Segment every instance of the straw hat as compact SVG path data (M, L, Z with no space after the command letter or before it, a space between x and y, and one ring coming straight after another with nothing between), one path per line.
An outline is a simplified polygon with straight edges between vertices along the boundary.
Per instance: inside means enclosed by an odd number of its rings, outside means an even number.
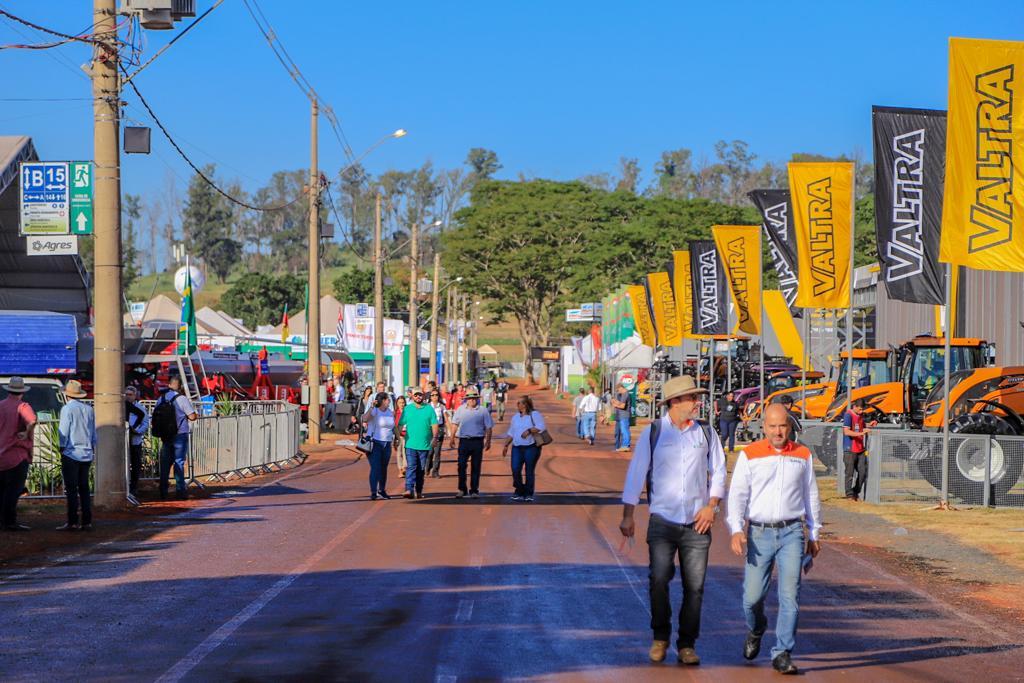
M84 398L88 395L82 388L80 381L76 380L69 380L64 390L64 393L67 397L79 399Z
M693 378L689 375L682 375L669 379L663 386L663 396L659 403L663 404L674 398L690 395L704 394L709 393L707 389L697 387Z
M4 387L9 394L22 394L28 391L29 387L25 385L24 379L19 376L13 376Z
M479 390L475 386L471 386L465 389L465 398L479 398Z

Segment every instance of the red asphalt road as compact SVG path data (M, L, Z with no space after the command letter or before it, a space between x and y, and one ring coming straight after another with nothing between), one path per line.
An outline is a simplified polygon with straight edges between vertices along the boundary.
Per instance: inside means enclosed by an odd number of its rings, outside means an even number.
M646 580L645 513L641 515L636 546L619 555L619 493L628 459L612 452L607 427L593 449L579 444L565 406L545 392L535 396L555 436L539 465L537 503L510 503L510 476L496 444L485 463L482 499L457 501L451 450L440 480L428 479L425 500L368 501L367 464L348 449L317 459L259 488L240 488L185 514L160 519L148 527L80 554L56 558L38 570L0 577L0 679L13 682L55 679L269 681L273 680L438 681L509 679L756 681L777 679L766 656L774 635L767 633L763 654L754 665L742 661L741 561L729 552L723 524L716 526L705 596L699 668L682 668L673 662L651 666L645 657L650 638ZM826 544L801 592L801 622L795 660L802 670L820 680L918 681L1023 680L1024 656L1016 634L929 597L926 586L913 585ZM390 491L402 490L392 465Z

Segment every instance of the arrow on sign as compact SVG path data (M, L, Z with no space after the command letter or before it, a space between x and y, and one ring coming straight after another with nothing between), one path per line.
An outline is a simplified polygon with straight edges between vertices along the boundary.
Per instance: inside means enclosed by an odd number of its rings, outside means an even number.
M79 232L84 232L88 221L84 213L79 213L76 220L77 225Z

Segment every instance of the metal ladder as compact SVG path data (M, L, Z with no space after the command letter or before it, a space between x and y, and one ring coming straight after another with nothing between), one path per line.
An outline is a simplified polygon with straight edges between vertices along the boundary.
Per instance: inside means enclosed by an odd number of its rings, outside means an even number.
M201 394L199 382L190 355L186 354L176 356L179 377L181 378L183 391L195 407L201 401ZM205 369L200 355L199 359L200 368L205 379Z

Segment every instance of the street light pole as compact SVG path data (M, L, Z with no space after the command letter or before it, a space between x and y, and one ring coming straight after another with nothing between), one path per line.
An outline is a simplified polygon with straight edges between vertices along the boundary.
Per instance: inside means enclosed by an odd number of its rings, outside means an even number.
M438 382L437 364L439 303L440 295L440 254L435 252L433 274L431 318L429 349L429 379L434 382Z
M309 274L308 286L309 298L307 312L307 370L309 393L308 416L308 441L312 444L320 444L320 299L319 276L319 185L318 158L318 103L314 96L311 102L311 133L308 242Z
M382 242L381 211L381 196L379 190L376 195L375 212L374 253L374 382L384 382L386 388L389 383L383 376L384 347L383 322L383 283Z
M95 421L97 436L96 503L103 508L123 505L126 500L126 464L124 400L122 395L124 386L120 204L119 121L120 89L117 70L118 60L115 0L94 0L94 38L101 43L94 46L90 72L92 84L94 122L94 272L95 350L94 373Z
M460 296L460 310L462 325L462 341L460 349L460 382L465 386L468 376L468 344L469 342L467 309L468 295L464 294Z
M446 382L453 384L457 381L457 313L455 314L455 307L457 299L458 286L453 286L448 294L446 309L447 331L447 347L446 351L447 363L447 369L445 377ZM456 325L453 326L453 321L456 321Z
M418 255L418 225L414 222L411 226L410 269L409 312L409 341L408 382L409 386L420 386L418 332Z

